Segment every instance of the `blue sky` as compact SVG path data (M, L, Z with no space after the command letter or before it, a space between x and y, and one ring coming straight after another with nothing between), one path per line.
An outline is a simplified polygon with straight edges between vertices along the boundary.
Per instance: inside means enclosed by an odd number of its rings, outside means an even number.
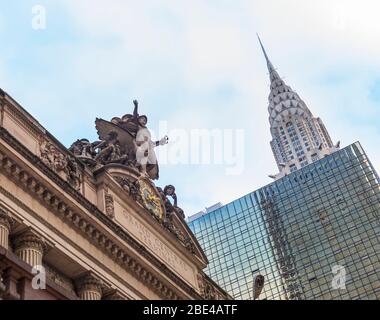
M271 60L285 80L304 100L314 114L322 118L334 141L341 140L343 147L359 139L379 172L380 170L380 45L379 2L375 0L352 1L348 0L267 0L151 1L101 0L9 1L0 0L0 87L9 93L33 115L54 135L68 147L76 138L97 139L94 121L96 117L109 119L132 111L132 99L140 100L141 112L149 116L150 127L156 131L160 120L167 121L170 129L244 129L244 170L240 175L226 176L224 165L161 165L161 177L157 184L163 186L170 183L176 185L179 203L189 215L219 201L226 203L270 182L268 175L277 171L269 143L270 139L267 106L269 80L264 59L256 38L256 31L260 34ZM33 30L32 25L32 7L38 4L43 5L47 11L46 30Z

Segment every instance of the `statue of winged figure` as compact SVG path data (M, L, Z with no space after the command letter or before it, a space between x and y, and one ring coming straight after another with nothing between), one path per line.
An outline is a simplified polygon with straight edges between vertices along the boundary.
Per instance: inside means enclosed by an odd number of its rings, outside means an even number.
M168 137L166 136L158 141L152 141L150 132L146 126L149 118L145 115L139 115L138 110L138 101L134 99L134 109L133 114L125 114L122 118L114 117L110 122L102 119L97 119L95 121L100 141L95 147L102 149L95 159L100 160L104 163L116 162L124 164L132 164L137 167L142 174L146 175L153 180L159 178L159 170L156 155L154 149L155 147L164 145L168 143Z

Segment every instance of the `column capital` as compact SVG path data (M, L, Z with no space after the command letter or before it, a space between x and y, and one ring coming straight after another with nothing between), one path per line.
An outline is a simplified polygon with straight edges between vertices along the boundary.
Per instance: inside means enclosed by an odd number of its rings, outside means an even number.
M0 207L0 225L2 225L4 226L10 231L13 226L15 222L15 220L11 217L7 211Z
M41 253L45 252L47 247L45 241L37 234L31 229L27 229L27 230L18 235L14 237L14 241L15 250L30 249L35 249L41 252Z
M102 289L103 285L102 281L89 272L84 275L76 280L76 285L79 297L83 300L100 300L102 295Z

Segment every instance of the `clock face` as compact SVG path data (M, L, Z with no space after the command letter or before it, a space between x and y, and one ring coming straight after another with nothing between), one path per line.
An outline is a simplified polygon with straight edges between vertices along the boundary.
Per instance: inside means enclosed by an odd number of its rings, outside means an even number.
M160 196L157 191L149 182L145 181L145 179L141 179L140 181L139 179L140 192L145 208L147 209L160 219L163 219L164 215L164 209Z

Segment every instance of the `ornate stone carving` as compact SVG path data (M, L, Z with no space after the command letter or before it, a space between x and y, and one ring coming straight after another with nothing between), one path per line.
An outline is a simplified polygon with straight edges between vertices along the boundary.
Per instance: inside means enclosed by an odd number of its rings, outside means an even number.
M40 149L41 159L43 163L56 172L59 173L64 170L65 170L67 163L66 157L60 152L57 149L52 143L46 140L43 140L40 144Z
M128 154L122 153L121 148L120 142L118 138L118 133L114 131L110 131L106 137L101 141L95 143L95 149L99 150L98 154L96 155L94 160L104 165L112 163L129 164L131 160L128 158Z
M81 178L81 173L78 164L75 159L69 156L68 158L67 156L67 164L65 169L66 171L67 176L67 180L72 187L77 190L81 189L80 188Z
M190 237L186 235L184 238L183 242L185 246L190 252L194 254L196 251L195 252L195 247L193 242Z
M157 189L159 192L162 200L165 206L165 218L163 221L163 225L178 238L191 253L195 253L195 247L193 242L190 237L186 235L176 226L174 222L173 215L175 214L182 219L185 218L183 210L177 206L177 197L175 191L175 187L172 185L168 185L163 190L157 186ZM168 198L171 197L175 203L172 204Z
M157 220L161 222L165 221L165 209L160 189L155 187L152 181L144 176L140 176L140 178L136 180L128 179L124 177L116 176L113 177L120 185L132 198L138 202L150 212Z
M114 176L113 178L117 181L124 190L135 200L141 203L142 203L142 200L140 192L139 185L137 182L137 180L135 181L131 181L125 178L118 176Z
M114 218L115 214L114 207L114 201L113 196L107 193L105 195L105 211L107 216L111 218Z
M216 300L218 296L214 286L208 282L204 274L199 273L198 276L198 282L202 298L206 300Z
M81 179L81 175L80 170L76 161L73 157L65 155L58 150L55 145L50 142L44 139L40 144L40 151L41 159L44 164L57 173L63 178L67 180L68 182L74 189L79 190L80 186Z
M80 277L77 281L77 287L78 295L81 300L101 300L102 294L102 282L97 278L91 274L87 274L81 278Z
M96 165L96 161L94 159L96 155L96 152L93 144L88 141L90 140L84 139L80 139L73 143L69 149L69 151L73 153L75 156L86 164L91 167L93 167Z
M206 283L204 290L204 299L207 300L216 300L217 298L216 292L215 291L215 287L211 285L208 283Z
M167 214L168 213L175 213L184 220L185 216L183 210L177 206L177 196L175 192L175 187L172 185L167 185L163 191L160 187L161 198L162 196L165 206ZM170 197L174 200L173 204L170 202L169 197Z

